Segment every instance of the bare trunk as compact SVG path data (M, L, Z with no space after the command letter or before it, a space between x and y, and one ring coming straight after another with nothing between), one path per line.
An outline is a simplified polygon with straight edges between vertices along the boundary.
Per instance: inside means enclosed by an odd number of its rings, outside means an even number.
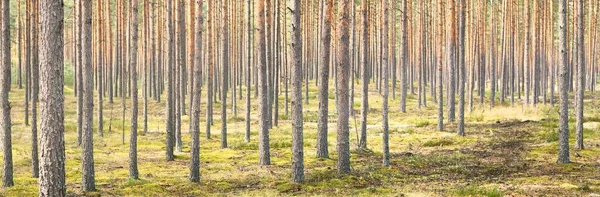
M339 4L339 21L337 29L337 34L338 46L336 63L337 69L337 77L336 75L338 90L337 88L338 104L336 106L338 114L337 127L337 147L338 157L337 166L338 172L343 174L350 173L350 161L349 138L349 111L348 107L349 101L348 95L349 77L349 71L350 67L349 62L349 9L350 5L349 0L342 0L338 2Z
M41 147L39 189L39 196L66 196L65 173L65 156L64 133L63 88L64 84L63 69L63 5L61 1L49 0L40 0L40 6L45 9L41 9L41 34L40 51L41 86L40 89L41 100L40 104L41 112L40 126L41 130L41 134L40 143ZM89 32L90 23L86 23L85 27L86 32ZM86 12L90 11L89 0L86 4ZM85 46L89 46L90 42L86 42Z

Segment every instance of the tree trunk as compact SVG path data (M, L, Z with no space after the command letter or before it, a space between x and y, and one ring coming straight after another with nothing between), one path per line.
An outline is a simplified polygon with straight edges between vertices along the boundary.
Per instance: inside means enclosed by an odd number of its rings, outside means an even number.
M167 38L167 58L166 62L167 66L166 70L167 74L167 104L166 111L167 116L166 119L166 130L167 134L166 145L166 161L174 161L173 149L175 144L175 125L173 121L175 118L175 109L174 86L173 65L175 65L175 58L174 51L175 53L174 38L175 34L173 20L173 5L172 1L167 1L166 8L167 19L166 20L167 26L167 30L166 34Z
M247 0L248 11L247 20L247 54L246 77L246 105L245 135L245 142L250 142L250 119L251 105L250 101L251 83L251 76L252 70L251 72L252 63L251 59L253 55L252 54L252 29L251 31L252 23L252 18L251 13L252 7L251 0Z
M402 113L406 113L406 108L407 90L408 82L407 75L409 63L408 56L408 42L407 38L408 32L407 7L408 1L404 0L402 3L402 9L401 13L402 23L402 33L401 37L402 41L402 51L401 82L401 94L400 109Z
M202 6L203 0L195 0L195 8L197 12L192 20L195 20L194 28L195 36L194 42L195 50L194 57L193 92L190 96L192 101L191 122L192 143L190 157L190 173L189 178L191 182L199 182L200 178L200 143L199 139L200 125L201 91L202 61L202 25L203 21L202 10Z
M10 187L14 186L13 177L13 164L12 153L11 130L11 109L9 101L9 95L11 80L11 64L10 41L10 29L9 0L2 0L0 3L0 7L2 11L2 15L0 17L0 57L1 62L0 81L3 83L0 86L0 108L1 112L0 123L0 127L3 139L2 141L3 159L3 187Z
M208 59L207 88L207 109L206 114L207 112L206 123L207 121L206 128L206 138L209 139L211 138L211 129L212 121L213 113L212 115L213 106L214 90L213 86L214 64L215 63L214 58L214 54L215 46L214 48L215 38L214 40L216 31L214 29L214 25L216 24L214 20L214 10L213 1L208 1L208 14L209 18L208 29L208 46L207 50L209 54L208 56L209 60Z
M292 62L291 66L293 73L291 77L292 85L291 103L292 103L291 111L292 125L292 178L293 182L304 182L305 179L304 174L304 164L303 131L302 89L302 51L303 43L301 39L301 32L300 23L301 15L300 0L293 0L294 10L292 18ZM332 1L329 1L329 5L332 6Z
M349 26L348 28L349 20L349 0L341 0L339 3L339 17L337 31L338 46L337 55L337 77L336 75L338 90L337 88L338 104L336 106L338 114L337 127L337 131L338 135L337 140L337 149L338 155L337 168L339 173L345 174L350 173L350 161L349 138L349 111L348 106L349 102L348 93L349 71L350 67L349 62Z
M333 18L333 8L334 4L333 0L327 0L325 6L320 9L324 9L326 14L322 29L320 41L321 46L320 49L319 63L320 67L319 72L319 105L318 118L317 151L317 158L329 158L328 147L328 117L329 113L328 110L329 104L328 106L329 97L328 99L329 83L329 67L331 39L331 26ZM293 78L296 74L297 70L293 70Z
M41 51L40 56L41 62L40 66L41 72L41 89L40 93L41 97L41 117L40 124L41 132L40 143L41 147L39 189L39 196L66 196L65 173L65 153L64 136L63 85L64 87L63 66L63 5L62 1L50 0L40 0L40 6L45 9L41 9L41 38L40 47ZM84 31L89 33L91 20L86 20ZM85 13L89 12L91 7L90 1L85 1L84 4L86 9ZM90 42L86 42L84 46L89 46ZM83 60L90 60L88 56ZM86 14L86 19L91 15ZM91 61L86 61L88 66ZM83 52L89 54L89 50Z
M224 12L223 14L222 41L222 55L221 53L222 59L222 74L221 78L222 80L221 86L222 90L221 97L222 95L221 102L221 148L223 149L228 147L227 142L227 103L228 81L229 72L228 70L230 66L229 59L229 32L228 34L229 29L228 25L229 25L228 17L229 13L228 6L229 2L223 0L221 6Z
M584 19L585 13L585 6L583 0L577 0L578 6L577 13L578 11L577 30L577 44L578 48L577 53L577 62L578 76L577 80L578 86L576 97L576 149L580 150L584 149L584 141L583 136L584 130L583 126L584 118L584 98L586 75L585 46L584 48L585 34L584 30L585 28L585 23Z
M269 131L268 124L270 118L268 111L268 102L267 79L266 49L265 31L268 30L265 26L265 0L258 0L255 5L256 13L255 17L257 21L257 29L258 34L256 37L256 42L258 49L257 64L258 71L259 113L259 165L270 165Z
M83 36L82 34L83 42L82 48L83 60L83 74L82 78L84 87L83 92L83 101L84 105L83 110L83 121L82 144L83 148L82 155L82 189L85 191L94 191L95 189L93 149L93 93L94 89L93 84L92 54L91 50L92 46L92 3L89 1L83 1L82 14L83 12Z
M34 22L32 24L32 51L31 49L32 56L31 63L29 67L31 76L29 76L30 82L31 87L27 87L30 89L31 105L31 124L32 162L32 177L36 178L39 177L39 164L37 130L37 107L39 87L39 28L38 24L39 18L39 10L37 1L32 1L32 18Z
M367 121L369 108L368 103L369 73L369 47L368 8L368 1L361 1L361 10L362 18L361 16L362 28L361 34L362 40L362 49L361 64L362 72L361 70L362 77L361 110L361 127L359 143L359 149L367 150Z
M137 140L138 118L138 98L137 71L138 37L138 0L132 0L130 9L130 37L129 56L129 60L131 76L131 82L132 86L131 91L131 99L132 103L131 120L130 140L129 155L129 179L138 179L139 175L137 161Z
M559 0L558 4L559 36L559 52L560 50L559 59L559 92L560 90L559 97L560 101L559 114L559 141L558 162L559 164L570 163L569 154L569 146L568 107L568 96L569 84L568 67L567 44L566 40L567 32L567 0Z
M77 25L78 29L77 34L77 60L78 64L76 74L78 76L77 85L78 92L77 97L77 135L78 133L77 141L77 145L81 147L82 138L83 124L83 92L83 78L82 80L83 72L82 68L83 63L82 50L82 10L82 0L77 0L76 5L78 7L76 15L78 15L77 20Z
M465 135L465 86L467 75L466 76L465 55L465 33L466 19L465 21L466 0L460 0L459 10L459 39L458 37L459 43L459 55L458 60L459 66L459 98L458 121L458 135L463 136Z
M443 53L442 49L443 43L443 24L444 19L443 4L444 0L440 0L438 6L438 12L439 16L438 21L438 29L439 35L437 39L438 40L437 55L437 74L438 104L438 118L437 131L444 131L443 116L443 71Z
M447 41L447 59L448 57L447 63L449 79L448 96L447 94L448 101L447 105L448 105L448 122L454 122L455 118L455 104L456 76L457 78L456 71L456 14L455 1L448 1L449 5L446 13L448 18L447 30L449 31L446 37Z
M388 37L389 33L388 16L389 15L388 0L383 0L381 3L383 22L382 27L383 25L382 37L381 41L382 45L382 58L383 80L383 98L382 115L383 113L382 122L383 132L382 136L383 158L383 166L389 167L390 163L389 137L389 121L388 117L389 113L388 99L389 93L389 61L388 57L389 53Z

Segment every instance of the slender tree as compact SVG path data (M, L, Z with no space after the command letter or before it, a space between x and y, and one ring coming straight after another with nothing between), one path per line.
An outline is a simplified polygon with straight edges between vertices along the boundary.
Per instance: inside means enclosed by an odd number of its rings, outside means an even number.
M382 136L383 158L383 165L387 168L390 164L389 141L389 108L388 104L389 90L389 52L388 40L389 32L389 24L388 17L389 13L388 0L383 0L381 3L383 22L383 29L381 43L382 41L382 57L383 81L383 103L382 122L383 132Z
M91 54L92 44L91 40L92 38L92 1L83 1L82 14L83 19L82 34L83 41L82 45L83 65L83 74L82 78L84 87L82 92L83 94L83 101L84 105L83 110L83 122L82 143L83 149L81 157L82 157L82 189L85 191L94 191L95 187L93 149L93 93L92 58L92 52Z
M558 61L559 69L559 97L560 101L559 112L559 141L558 162L559 164L570 163L569 154L569 146L568 109L568 89L569 83L568 68L567 43L566 39L567 33L567 0L558 0L558 18L559 30L558 34L559 38L559 63Z
M437 86L438 94L437 98L438 110L438 118L437 131L444 131L443 114L443 71L443 60L442 56L443 52L442 49L443 41L442 37L443 33L443 22L444 18L443 5L444 0L440 0L438 6L438 29L439 34L437 39L438 43L437 52L437 74L436 72L437 78Z
M584 149L583 125L584 119L584 95L586 84L586 72L585 49L584 45L585 37L585 23L584 19L585 13L585 9L584 0L578 0L577 3L578 3L577 16L578 16L577 23L577 40L576 40L578 48L577 53L577 63L578 75L577 82L578 84L576 106L577 107L576 112L576 149Z
M448 1L448 10L446 13L447 17L447 25L448 35L446 36L447 44L446 51L447 49L447 64L449 79L448 96L447 94L448 102L448 122L454 122L455 118L455 106L456 76L456 33L456 10L455 1Z
M466 75L465 54L466 50L465 49L465 29L466 23L465 25L466 19L465 13L466 7L466 0L460 0L460 4L458 8L459 10L459 38L458 36L459 53L458 60L459 78L458 84L459 88L459 98L458 121L458 132L457 130L458 135L463 136L465 135L465 89L467 74Z
M319 106L318 117L319 115L318 123L317 146L317 158L329 158L328 147L328 115L329 117L328 107L329 75L329 70L331 38L331 26L333 18L333 8L334 4L333 0L327 0L324 8L326 16L325 16L320 37L320 50L319 63L320 67L319 72ZM298 74L297 70L293 70L293 77Z
M267 81L266 46L265 31L269 29L265 29L265 0L257 0L255 7L256 11L255 14L257 25L256 30L258 34L255 37L258 50L257 60L258 78L258 85L259 93L258 97L259 99L259 165L270 165L269 131L269 127L268 123L270 118L268 112L268 102Z
M247 54L246 77L246 105L245 138L245 142L250 142L250 124L251 100L250 96L251 88L251 75L252 71L251 70L252 65L251 61L252 55L252 33L251 29L252 25L251 9L252 11L251 1L247 0L247 8L248 12L247 17Z
M39 28L38 24L39 14L39 1L33 0L32 3L33 10L33 14L32 33L33 42L32 53L32 61L29 67L31 76L29 76L31 82L30 83L31 87L27 87L30 89L31 103L31 132L32 158L31 162L32 168L32 177L37 178L39 177L39 160L38 145L37 116L38 112L37 107L39 92Z
M339 173L345 174L350 172L349 128L349 107L348 109L349 101L349 72L350 68L349 59L349 9L350 5L349 0L342 0L338 2L339 4L339 17L337 31L337 45L338 43L336 64L337 68L336 72L337 86L338 105L336 105L338 114L337 127L337 149L338 155L337 168Z
M214 69L215 63L214 56L215 46L214 48L215 39L215 35L216 31L215 30L214 9L214 1L208 1L208 14L209 18L208 27L208 39L207 50L209 54L208 57L208 63L207 68L208 66L207 81L207 109L206 114L207 112L206 123L207 121L206 128L206 138L209 139L211 138L211 129L213 114L212 115L213 108L214 90L213 83Z
M40 144L41 146L40 163L39 196L66 196L65 169L64 117L63 98L64 77L63 36L63 23L64 17L62 0L40 0L40 6L43 8L40 14L41 30L40 55L41 83L40 92L41 100L40 104L41 112L40 126L41 130ZM85 13L90 11L90 1L86 1L82 3L86 9ZM86 20L86 24L83 30L88 33L90 29L90 20ZM84 46L90 46L88 41Z
M303 125L302 94L302 54L303 42L301 38L301 32L300 23L301 13L300 0L293 0L294 10L292 18L292 62L291 66L293 74L291 75L292 89L291 101L292 105L291 109L292 121L292 180L295 182L303 182L305 178L304 173Z
M83 23L82 16L82 10L83 0L77 0L76 7L78 8L76 13L77 17L77 45L77 68L76 72L77 80L77 93L78 91L77 98L77 135L78 133L77 141L77 145L80 146L82 142L83 124L83 80L82 79L83 73L82 40L82 21ZM116 61L119 62L119 59ZM120 56L116 57L119 58Z
M401 13L402 21L402 33L401 37L402 41L402 50L401 81L401 95L400 108L401 112L405 113L406 109L407 89L409 81L407 71L408 73L409 54L408 50L409 50L407 37L408 31L408 20L407 15L408 13L407 4L409 4L408 0L402 0L402 9Z
M175 125L173 121L175 115L174 113L175 109L174 88L174 78L172 68L175 62L175 58L174 51L175 53L174 38L173 11L173 6L172 1L167 1L166 8L167 20L166 18L167 28L167 58L166 62L167 70L167 93L166 116L167 114L166 123L166 130L167 134L166 138L166 161L174 161L173 149L175 144Z
M129 63L131 75L131 82L132 86L131 91L131 99L132 103L131 120L130 140L129 155L129 178L134 179L139 179L139 174L137 160L137 141L138 119L138 90L137 86L138 76L137 72L138 36L138 0L131 0L130 15L130 34L129 57Z
M229 13L228 6L229 3L225 1L222 1L223 16L222 39L222 48L221 46L222 52L221 56L222 58L222 67L223 71L221 76L222 82L221 81L222 90L221 97L222 95L221 102L221 148L227 148L227 104L228 78L229 72L228 70L230 66L229 55L229 26L228 17Z
M361 65L362 70L361 72L362 76L361 111L361 129L359 143L359 149L367 149L367 121L369 108L368 104L369 74L369 64L370 66L369 57L369 38L368 5L368 1L364 0L361 3L361 13L362 15L361 20L362 24L361 37L362 37L361 44L362 48Z
M2 84L0 87L0 111L1 109L0 118L0 127L2 135L3 153L3 187L10 187L14 185L13 178L12 142L11 139L11 109L9 101L9 95L11 80L11 64L10 41L10 29L9 0L0 0L0 6L2 13L0 16L0 62L0 80Z
M200 122L201 88L202 64L202 22L203 24L202 8L203 0L196 0L195 4L197 12L194 16L195 24L194 29L195 35L194 44L195 48L193 78L194 76L193 94L191 95L192 105L191 119L192 125L192 141L190 163L190 173L189 178L191 182L199 182L200 178L200 143L199 139L200 133Z

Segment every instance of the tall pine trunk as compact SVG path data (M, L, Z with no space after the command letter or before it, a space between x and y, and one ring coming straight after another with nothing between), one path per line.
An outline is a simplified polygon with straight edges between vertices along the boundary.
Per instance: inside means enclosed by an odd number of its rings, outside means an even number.
M92 2L88 1L83 1L82 11L83 17L82 36L83 74L82 78L83 82L83 116L82 147L83 147L82 156L82 189L85 191L94 191L95 187L93 149L93 93L94 89L93 85L92 66L92 31Z
M300 0L293 0L294 10L292 20L292 61L291 68L293 72L291 76L292 89L291 100L292 105L291 109L292 127L292 180L295 182L303 182L305 178L304 175L304 165L303 130L302 85L302 54L303 42L301 38L301 32L300 23L301 13Z
M2 84L0 87L0 117L0 126L2 137L3 162L3 187L11 187L14 185L13 178L12 142L11 137L11 109L9 101L9 95L11 80L11 68L10 37L10 29L9 0L2 0L0 3L0 7L2 11L0 18L0 80Z
M362 44L361 42L362 49L361 64L362 72L361 70L362 77L361 110L361 128L359 142L359 148L367 150L367 121L369 108L368 103L369 73L369 48L368 9L368 1L362 1L361 4L361 18L362 26L361 24L362 32L361 30Z
M40 143L41 147L39 189L39 196L66 196L65 171L64 117L63 102L64 71L63 42L63 3L59 0L40 0L41 12L41 38L43 38L40 43L41 75L40 79L41 83L40 91L41 101L40 103L41 113L40 125L41 131ZM86 2L87 7L86 12L90 11L89 1ZM89 22L83 30L90 30ZM89 42L85 45L89 47Z
M338 114L337 127L337 147L338 157L337 166L338 172L343 174L350 173L350 161L349 138L349 110L348 106L349 102L349 72L350 68L349 59L349 9L350 5L349 0L338 1L339 9L339 17L337 29L337 37L338 43L336 64L337 70L337 77L336 75L337 89L336 94L339 98L336 106Z
M317 158L329 158L328 145L328 117L329 113L328 110L329 76L329 69L331 38L331 27L333 16L333 8L334 4L333 0L327 0L324 7L320 8L325 10L325 16L320 37L320 42L321 46L319 60L320 69L319 70L319 105L318 118L317 151ZM293 70L294 77L297 71Z
M268 102L267 79L266 46L265 31L267 31L265 24L265 0L258 0L255 6L256 11L255 14L257 25L256 29L258 33L256 37L256 44L258 48L257 62L258 76L258 82L259 114L259 165L270 165L269 130L269 121L270 117L268 111Z
M559 97L560 101L559 112L559 141L558 162L559 164L570 163L569 154L569 136L568 117L569 115L568 106L569 100L568 102L569 78L568 72L569 64L568 66L567 45L566 37L567 35L567 4L566 0L558 0L558 18L559 30L558 34L559 38L559 63L558 61L559 69Z
M131 94L132 107L131 116L130 143L129 152L129 178L138 180L139 176L137 160L137 140L138 118L138 90L137 81L138 77L137 71L138 37L138 0L132 0L130 8L130 34L129 57L129 64L131 75L131 85L132 83Z
M194 41L195 51L194 55L193 78L193 94L189 95L192 101L191 122L192 143L190 155L190 171L189 180L192 182L199 182L200 178L200 139L200 124L201 92L202 60L202 26L203 22L202 9L203 0L195 0L195 8L197 12L192 20L195 20L194 27L195 37Z

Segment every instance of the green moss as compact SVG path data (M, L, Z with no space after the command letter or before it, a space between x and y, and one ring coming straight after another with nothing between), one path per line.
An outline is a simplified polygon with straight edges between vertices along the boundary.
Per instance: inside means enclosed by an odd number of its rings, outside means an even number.
M423 143L423 146L426 147L433 147L442 146L446 146L454 144L454 142L449 138L442 138L438 139L435 139L429 140Z
M496 188L485 188L473 186L469 186L467 187L461 188L454 191L454 194L458 196L471 196L475 197L475 196L496 197L500 197L504 196L504 192Z

